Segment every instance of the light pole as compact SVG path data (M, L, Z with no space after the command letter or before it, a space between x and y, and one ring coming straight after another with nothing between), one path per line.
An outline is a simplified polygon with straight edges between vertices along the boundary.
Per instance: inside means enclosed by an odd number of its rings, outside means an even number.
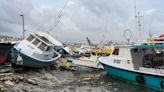
M23 27L23 40L25 38L25 34L24 25L24 15L19 15L22 17Z

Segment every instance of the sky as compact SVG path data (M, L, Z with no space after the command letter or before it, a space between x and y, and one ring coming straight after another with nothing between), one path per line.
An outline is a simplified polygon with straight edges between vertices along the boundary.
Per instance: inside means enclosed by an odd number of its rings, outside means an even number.
M25 24L26 36L31 32L35 32L39 31L46 32L50 29L51 25L57 24L57 25L50 33L50 35L57 39L61 41L74 42L86 42L86 36L94 43L98 43L102 41L126 41L127 38L129 38L133 41L140 39L144 39L148 37L150 32L154 36L164 33L164 0L106 0L0 0L0 35L8 35L16 37L22 36L22 19L20 15L23 14L24 16ZM135 1L136 3L136 12L139 12L141 17L140 19L141 27L141 34L137 31L138 29L136 25L135 16ZM67 6L62 13L62 16L58 24L59 17L58 16L60 12L67 2Z

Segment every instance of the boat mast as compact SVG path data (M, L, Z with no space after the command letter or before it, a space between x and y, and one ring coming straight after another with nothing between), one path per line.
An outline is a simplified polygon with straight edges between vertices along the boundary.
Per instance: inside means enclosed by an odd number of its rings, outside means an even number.
M135 1L135 7L134 5L135 11L135 21L136 29L137 37L139 34L140 38L139 39L143 38L142 37L142 31L141 18L144 17L140 15L140 12L137 13L136 0Z
M143 16L140 15L140 12L136 13L139 15L136 16L138 25L138 31L140 36L140 40L142 37L142 32L141 27L142 29L141 21L140 21Z
M60 22L63 15L64 9L68 6L69 0L65 3L65 5L64 6L59 13L59 14L55 20L54 21L54 22L50 27L48 31L48 33L49 35L51 31L56 28L59 23Z

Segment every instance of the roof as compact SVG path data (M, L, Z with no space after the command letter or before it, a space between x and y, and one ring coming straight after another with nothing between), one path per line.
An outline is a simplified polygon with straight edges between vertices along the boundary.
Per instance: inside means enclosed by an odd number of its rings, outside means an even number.
M114 47L116 48L163 48L164 50L164 44L134 44L132 45L120 45Z
M58 46L63 46L62 43L61 43L54 38L48 34L42 32L38 32L36 33L32 33L30 34L36 37L43 41L43 42L49 46L57 45Z
M141 44L139 45L132 45L132 47L137 48L164 48L164 44L142 44L144 45Z
M49 41L50 40L46 38L46 37L38 35L39 34L34 34L46 43L49 44L53 44Z

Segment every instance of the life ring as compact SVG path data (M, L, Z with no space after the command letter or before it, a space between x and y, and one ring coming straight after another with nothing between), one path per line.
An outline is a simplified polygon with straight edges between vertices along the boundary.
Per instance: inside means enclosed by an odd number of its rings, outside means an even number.
M162 89L163 87L164 89L164 81L161 81L160 85Z
M145 80L143 76L141 75L137 75L136 77L136 81L141 84L144 84L145 82Z

